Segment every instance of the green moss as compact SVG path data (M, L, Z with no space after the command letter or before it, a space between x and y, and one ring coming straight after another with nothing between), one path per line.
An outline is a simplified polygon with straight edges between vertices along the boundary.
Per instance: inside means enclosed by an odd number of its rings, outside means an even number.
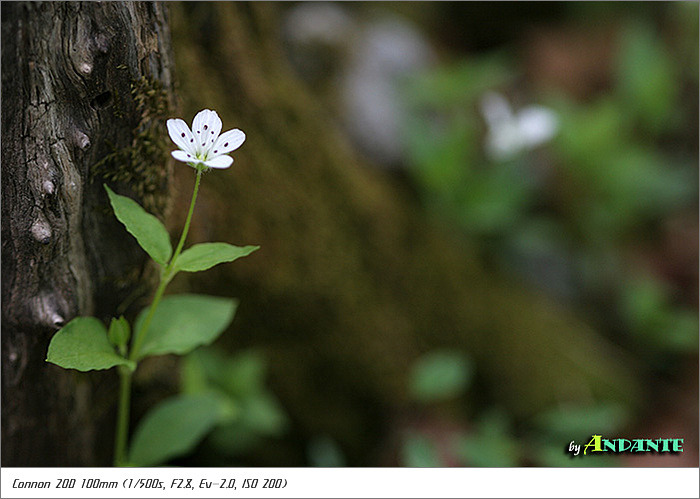
M167 205L167 185L169 173L168 162L168 142L164 124L169 109L167 93L160 82L143 77L131 83L131 98L135 107L139 120L133 131L133 137L129 146L124 148L111 147L112 151L91 167L91 175L109 181L127 184L132 188L136 196L147 211L158 214L165 213ZM124 113L118 105L114 109L115 116L122 117ZM120 98L114 100L120 103Z

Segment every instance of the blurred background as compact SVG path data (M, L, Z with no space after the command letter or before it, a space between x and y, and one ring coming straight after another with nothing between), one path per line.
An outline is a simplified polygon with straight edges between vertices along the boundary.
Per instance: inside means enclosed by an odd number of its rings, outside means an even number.
M217 109L227 128L240 127L249 136L232 169L205 177L190 239L261 245L261 250L245 260L175 281L174 287L241 299L235 324L213 347L197 351L178 364L163 358L144 368L135 386L146 408L155 385L166 391L195 391L211 386L228 394L238 416L215 429L193 453L174 464L206 466L698 466L698 6L695 2L527 2L171 3L171 27L182 116L187 122L202 108ZM685 438L682 455L644 453L570 458L569 442L586 443L594 433L610 438ZM194 178L180 166L172 227L181 225Z

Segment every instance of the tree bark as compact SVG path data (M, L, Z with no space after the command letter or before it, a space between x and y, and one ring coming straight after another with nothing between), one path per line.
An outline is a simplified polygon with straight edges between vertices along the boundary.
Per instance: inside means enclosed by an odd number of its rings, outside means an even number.
M67 371L45 362L48 344L54 332L77 315L93 315L105 320L114 314L127 312L136 297L148 292L151 270L143 253L115 219L108 204L103 183L140 201L148 211L165 216L169 183L167 153L162 132L172 99L171 61L166 13L160 4L148 2L50 2L24 3L2 2L2 454L4 466L107 465L111 453L116 379L113 373L82 373Z

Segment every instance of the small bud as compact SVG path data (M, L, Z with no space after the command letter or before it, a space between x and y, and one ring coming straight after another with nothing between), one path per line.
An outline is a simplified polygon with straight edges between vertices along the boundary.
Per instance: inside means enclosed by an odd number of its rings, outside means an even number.
M127 321L122 315L118 318L112 318L108 332L108 338L112 344L116 346L121 350L125 349L130 337L131 332L129 323Z

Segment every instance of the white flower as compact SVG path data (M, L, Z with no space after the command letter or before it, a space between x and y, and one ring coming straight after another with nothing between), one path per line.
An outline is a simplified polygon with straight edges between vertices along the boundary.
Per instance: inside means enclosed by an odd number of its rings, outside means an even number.
M542 106L528 106L515 114L506 99L500 94L490 92L484 96L481 103L482 111L488 126L489 132L486 142L488 152L493 159L500 160L507 159L516 155L523 151L532 149L552 139L559 130L559 120L554 111Z
M222 127L222 122L217 113L208 109L200 111L194 118L191 130L182 119L170 119L166 122L170 138L180 149L170 152L176 160L187 163L191 166L196 167L201 164L208 168L229 168L234 160L227 154L241 146L245 140L245 133L238 129L232 129L220 135Z

